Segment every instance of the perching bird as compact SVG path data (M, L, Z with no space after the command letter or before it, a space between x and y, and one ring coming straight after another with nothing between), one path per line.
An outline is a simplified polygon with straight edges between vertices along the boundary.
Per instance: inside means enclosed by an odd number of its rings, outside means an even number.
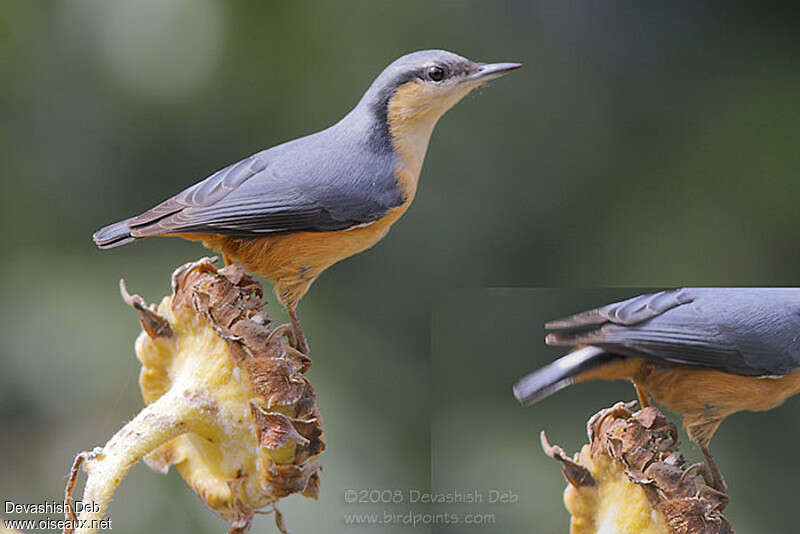
M431 133L439 118L474 88L522 66L516 63L480 64L445 50L414 51L394 61L377 77L356 106L339 122L320 132L267 149L223 169L142 214L105 227L92 236L99 248L112 248L148 236L176 236L201 242L222 254L226 262L235 261L273 282L276 296L289 312L299 351L309 351L295 308L312 283L326 268L379 242L412 202Z
M547 323L545 329L558 331L547 335L546 344L580 348L521 379L514 387L514 394L525 406L534 403L572 384L593 380L627 379L634 382L641 406L647 406L649 395L672 410L682 414L689 437L700 446L708 462L714 487L724 493L726 489L724 479L708 449L709 442L720 424L727 416L740 411L760 411L772 409L800 391L800 288L686 288L644 295Z

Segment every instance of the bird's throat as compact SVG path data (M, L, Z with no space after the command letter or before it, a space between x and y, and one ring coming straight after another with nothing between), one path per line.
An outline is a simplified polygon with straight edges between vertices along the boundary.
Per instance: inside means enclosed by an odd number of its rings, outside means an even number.
M386 119L393 149L399 160L396 172L399 184L408 198L412 198L416 190L417 182L433 130L441 116L470 91L472 87L464 87L457 90L451 90L444 94L433 92L431 88L416 81L401 85L389 100L386 111Z
M427 150L430 138L436 121L418 121L398 123L395 128L391 128L392 145L397 158L395 173L398 183L403 190L404 196L409 200L413 197L416 191L418 180Z

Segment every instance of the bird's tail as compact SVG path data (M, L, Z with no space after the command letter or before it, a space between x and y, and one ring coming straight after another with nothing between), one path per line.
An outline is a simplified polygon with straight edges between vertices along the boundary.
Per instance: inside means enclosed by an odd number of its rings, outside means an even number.
M513 387L514 395L523 406L533 404L547 397L576 382L579 376L587 371L601 366L613 360L619 359L619 356L607 352L603 349L593 346L586 346L570 353L542 368L529 374L517 382Z
M136 239L131 234L131 230L129 226L129 219L106 226L93 234L93 239L95 243L99 248L104 249L112 248L130 243Z

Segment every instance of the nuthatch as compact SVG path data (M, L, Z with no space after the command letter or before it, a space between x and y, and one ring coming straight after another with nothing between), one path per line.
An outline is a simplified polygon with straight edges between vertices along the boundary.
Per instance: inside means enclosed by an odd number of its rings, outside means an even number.
M393 223L407 210L416 193L418 179L433 127L444 113L476 87L522 66L516 63L481 64L443 50L413 52L394 61L376 78L354 109L334 125L320 132L267 149L225 168L138 216L108 226L93 234L94 242L101 248L112 248L148 236L175 236L202 242L208 247L222 253L226 262L235 261L273 282L277 298L289 312L299 351L309 352L295 309L313 282L328 266L371 247L386 235Z
M726 492L724 479L708 449L709 442L722 421L728 416L739 411L762 411L772 409L800 391L800 288L686 288L644 295L547 323L545 329L557 331L546 335L546 344L561 346L578 346L576 350L521 379L514 387L514 395L525 405L534 403L572 384L593 380L627 379L634 383L642 407L649 405L649 395L672 410L682 414L689 437L700 446L711 470L712 486Z

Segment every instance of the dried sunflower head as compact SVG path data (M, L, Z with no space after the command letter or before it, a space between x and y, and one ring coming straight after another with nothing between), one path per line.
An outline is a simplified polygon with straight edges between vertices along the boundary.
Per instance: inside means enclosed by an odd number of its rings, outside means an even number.
M136 342L136 353L142 364L140 383L143 398L148 405L168 394L175 397L175 409L185 414L187 431L161 445L146 456L145 461L153 469L165 472L173 465L206 505L241 531L248 529L254 511L277 502L281 498L294 493L316 498L319 488L319 456L325 446L315 392L304 374L311 365L309 358L293 349L283 336L269 329L269 321L262 307L263 288L237 264L218 269L206 258L177 268L172 278L172 294L163 298L157 308L145 305L140 297L123 294L127 302L140 311L143 329ZM282 521L276 511L278 526L283 530Z
M633 413L631 404L619 403L613 407L600 411L588 421L589 442L573 458L569 458L559 446L550 446L542 432L542 446L547 454L562 463L565 476L569 483L564 493L565 504L571 514L571 534L593 534L603 532L635 532L646 534L732 534L733 530L721 511L727 501L720 493L704 484L696 474L685 474L687 465L678 448L678 434L676 428L654 405Z

